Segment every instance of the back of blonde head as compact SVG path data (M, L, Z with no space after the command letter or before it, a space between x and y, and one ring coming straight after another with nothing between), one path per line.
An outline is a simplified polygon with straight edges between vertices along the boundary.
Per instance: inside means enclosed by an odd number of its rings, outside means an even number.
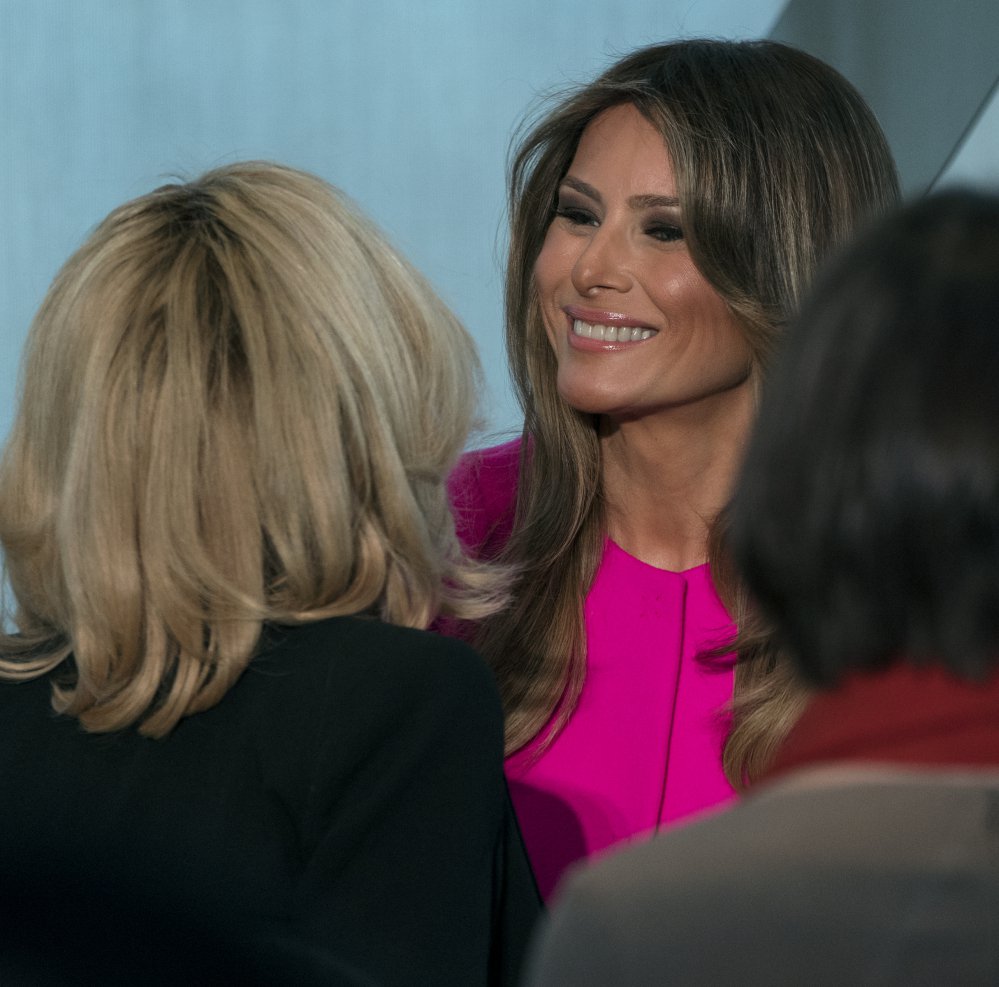
M54 705L96 731L137 724L143 733L162 737L183 717L217 703L253 657L264 620L292 622L366 611L408 626L425 626L438 611L475 618L495 607L496 579L466 562L457 548L442 481L466 438L475 404L477 363L471 338L423 280L334 189L312 176L273 164L249 163L219 168L190 183L163 187L114 211L59 273L32 326L24 363L20 409L0 469L0 530L19 634L3 638L0 676L17 679L66 670L54 686Z

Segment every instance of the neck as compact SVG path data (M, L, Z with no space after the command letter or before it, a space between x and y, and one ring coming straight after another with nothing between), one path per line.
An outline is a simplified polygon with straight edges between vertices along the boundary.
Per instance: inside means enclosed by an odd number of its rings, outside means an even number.
M625 550L648 564L679 572L707 561L710 526L729 499L753 415L752 390L746 386L726 396L730 399L707 407L680 407L632 419L604 419L601 424L602 480L608 535Z

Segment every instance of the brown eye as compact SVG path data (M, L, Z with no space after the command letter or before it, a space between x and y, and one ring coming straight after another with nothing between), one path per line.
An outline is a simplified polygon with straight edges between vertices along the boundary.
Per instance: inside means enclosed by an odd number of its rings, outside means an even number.
M646 229L646 234L662 242L672 242L682 240L684 236L682 229L676 225L670 224L655 224Z
M577 206L567 205L559 205L556 209L556 216L565 220L573 225L596 225L597 221L595 216L588 210Z

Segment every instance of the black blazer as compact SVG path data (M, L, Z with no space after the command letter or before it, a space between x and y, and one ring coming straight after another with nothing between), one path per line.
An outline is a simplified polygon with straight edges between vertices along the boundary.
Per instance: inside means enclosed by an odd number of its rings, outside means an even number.
M243 957L258 949L287 973L287 982L434 984L512 983L539 904L510 808L502 772L502 718L494 683L480 658L463 643L365 618L336 618L299 626L267 629L261 653L217 707L186 719L164 740L149 740L133 731L87 735L75 720L52 714L47 680L0 684L0 873L30 889L44 916L69 910L83 928L90 910L68 899L85 887L95 911L125 901L130 915L156 912L159 919L212 930L204 939ZM100 931L119 957L133 949L139 966L164 933L159 926L116 943L114 926ZM95 940L94 930L84 931L77 965ZM58 934L41 951L56 955L66 943Z

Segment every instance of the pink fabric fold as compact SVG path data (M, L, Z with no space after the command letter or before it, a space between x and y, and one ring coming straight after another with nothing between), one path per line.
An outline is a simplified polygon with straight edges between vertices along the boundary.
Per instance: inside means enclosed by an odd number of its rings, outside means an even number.
M587 646L586 680L577 706L563 731L538 755L544 733L506 761L507 776L524 839L543 896L550 896L568 865L630 840L645 838L664 826L726 804L735 796L721 769L721 750L729 724L726 712L733 688L732 661L707 664L698 655L730 639L735 630L714 589L706 564L679 574L645 565L608 539L596 578L584 605ZM465 456L450 483L459 532L465 544L485 558L494 554L509 534L516 488L519 442Z

